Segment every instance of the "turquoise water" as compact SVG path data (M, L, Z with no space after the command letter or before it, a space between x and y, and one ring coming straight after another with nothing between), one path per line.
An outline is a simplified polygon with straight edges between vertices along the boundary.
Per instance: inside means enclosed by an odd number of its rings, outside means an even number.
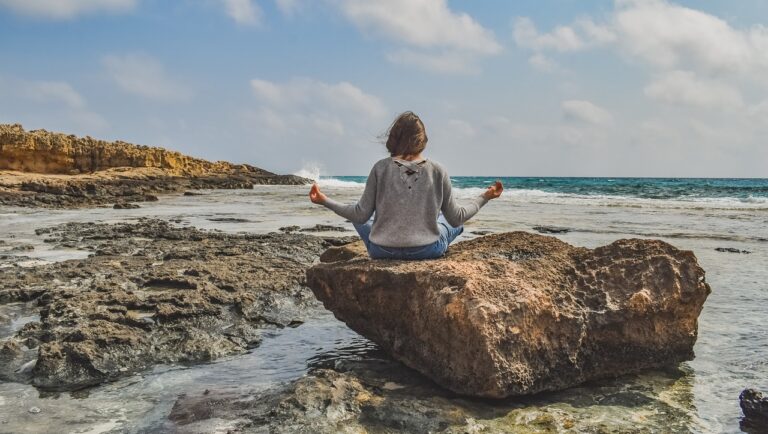
M611 196L627 198L688 200L725 198L739 200L745 202L764 202L768 204L768 179L721 179L699 178L576 178L554 177L485 177L470 176L466 177L452 177L453 187L465 189L484 188L499 179L508 191L515 190L567 195L590 196ZM362 176L339 176L326 178L345 182L364 183L367 177Z

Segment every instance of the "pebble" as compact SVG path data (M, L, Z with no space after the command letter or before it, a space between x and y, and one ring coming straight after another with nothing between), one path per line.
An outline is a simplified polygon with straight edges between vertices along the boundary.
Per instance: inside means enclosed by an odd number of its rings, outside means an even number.
M41 412L41 409L38 407L33 407L29 408L28 412L33 414L37 414Z

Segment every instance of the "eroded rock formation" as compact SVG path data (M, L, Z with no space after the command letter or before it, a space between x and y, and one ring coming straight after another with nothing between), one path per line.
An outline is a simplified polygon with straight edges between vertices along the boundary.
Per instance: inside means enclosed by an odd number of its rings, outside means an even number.
M269 176L274 174L252 166L231 164L226 162L212 162L187 156L180 153L161 148L136 145L120 141L110 142L89 137L81 137L42 130L25 131L20 124L1 124L0 129L0 169L48 174L81 174L121 167L165 169L168 174L183 176L201 175L208 173L219 173L231 170L245 170L257 175Z
M71 390L112 380L163 363L211 361L225 355L241 353L261 342L261 329L301 324L307 311L320 308L310 291L304 285L304 271L320 253L332 244L324 238L298 234L234 235L178 227L161 220L143 219L138 222L113 224L71 223L37 231L57 246L93 251L94 255L88 258L31 267L0 267L0 303L29 301L39 312L39 320L27 323L11 337L0 340L0 380L28 382L45 389Z
M574 247L555 238L521 232L486 236L454 245L445 258L431 261L371 261L360 243L330 249L321 256L321 262L307 271L308 285L330 311L356 331L374 341L394 357L456 393L495 398L567 388L592 379L615 376L678 363L693 358L693 348L697 335L697 319L710 290L693 252L679 250L663 241L631 239L618 241L593 250Z

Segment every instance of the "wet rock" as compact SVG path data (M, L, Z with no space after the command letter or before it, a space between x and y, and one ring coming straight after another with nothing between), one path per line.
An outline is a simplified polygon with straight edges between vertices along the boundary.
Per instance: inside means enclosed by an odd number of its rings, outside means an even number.
M121 209L119 210L128 209L139 209L140 207L139 205L131 203L117 203L113 205L114 210L115 209Z
M12 253L13 252L18 252L31 251L35 250L33 245L26 244L22 244L20 245L16 245L11 248Z
M356 236L345 236L327 237L323 237L323 240L327 243L332 246L341 246L350 244L360 240L360 237L355 235Z
M731 248L719 247L714 249L719 252L729 253L744 254L750 254L751 252L746 250L742 250L735 248Z
M684 432L691 423L683 408L691 397L688 383L680 379L680 372L655 373L653 382L634 385L635 377L593 384L588 388L575 388L543 396L492 401L468 398L443 389L421 375L388 358L377 350L368 350L358 359L317 358L309 361L311 372L296 381L266 390L233 387L224 389L207 389L180 397L174 405L169 417L172 424L168 431L183 432L211 432L229 430L236 432L309 433L369 432L374 433L418 433L437 432L459 434L471 433L586 432L595 433L660 432ZM660 393L673 401L673 406L658 398ZM643 413L643 418L632 417ZM611 420L609 425L600 420Z
M207 220L214 222L233 223L243 223L250 222L250 220L242 218L224 217L221 217L217 218L208 218Z
M281 227L280 226L279 231L285 233L290 233L299 231L301 229L300 227L296 225L291 225L293 226L289 226Z
M768 432L768 397L764 397L762 393L754 389L746 389L739 395L740 406L744 415L744 417L741 423L742 430L751 433L763 433Z
M186 191L183 194L183 196L202 196L203 194L198 192Z
M487 230L477 230L475 231L471 231L470 233L475 235L482 236L488 235L494 233L493 231Z
M346 228L339 226L327 225L321 224L317 224L314 226L300 229L301 232L346 232L350 230Z
M178 227L161 220L141 219L137 222L112 224L72 223L60 225L40 232L55 243L75 242L78 248L95 251L95 255L82 260L73 260L22 269L0 269L0 301L35 300L40 309L40 321L26 325L13 336L14 342L40 343L34 352L37 362L26 380L43 389L72 390L116 379L161 363L207 362L227 355L245 352L261 342L261 329L294 326L301 323L309 311L314 311L320 307L305 283L304 271L329 244L321 238L302 234L233 235ZM15 366L26 362L15 355Z
M553 237L514 231L457 243L444 258L431 261L376 261L368 259L362 243L333 248L321 255L321 263L307 270L308 284L323 305L353 329L377 343L392 356L449 389L462 394L494 398L563 389L593 379L620 375L691 360L697 333L697 319L710 290L692 252L679 250L664 242L653 240L621 240L597 249L576 248Z
M169 417L179 431L186 432L200 431L201 427L210 427L211 421L236 421L235 429L282 433L310 432L321 433L360 432L443 432L450 427L464 427L468 425L461 407L445 399L445 394L434 390L427 381L410 378L407 386L396 382L386 381L378 375L365 379L354 374L319 368L307 376L288 385L261 391L235 388L211 391L183 397L176 402ZM430 399L424 399L428 392L438 392Z
M569 228L550 226L534 226L532 229L540 233L545 234L562 234L570 232Z

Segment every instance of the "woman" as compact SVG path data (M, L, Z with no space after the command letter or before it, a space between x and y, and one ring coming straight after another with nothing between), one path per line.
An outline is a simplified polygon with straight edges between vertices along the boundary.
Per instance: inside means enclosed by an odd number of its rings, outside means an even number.
M388 130L386 146L391 156L375 163L368 177L363 195L355 205L344 205L330 199L321 192L317 184L312 185L309 196L312 202L323 205L352 222L366 246L370 257L376 259L404 259L409 260L438 258L444 255L452 241L463 232L463 224L478 212L488 201L499 197L503 189L502 184L498 181L465 207L456 203L452 194L450 178L443 167L433 161L424 159L422 155L428 140L424 125L418 116L411 112L406 112L399 115Z

